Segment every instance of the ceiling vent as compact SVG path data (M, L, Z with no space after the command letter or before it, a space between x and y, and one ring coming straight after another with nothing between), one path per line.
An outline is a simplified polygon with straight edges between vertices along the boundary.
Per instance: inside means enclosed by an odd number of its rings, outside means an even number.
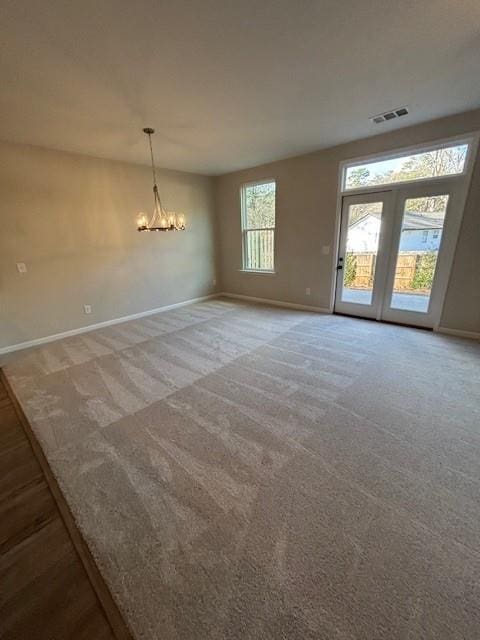
M371 123L379 124L383 122L395 119L399 117L407 115L409 112L408 107L404 106L381 114L376 115L370 118Z

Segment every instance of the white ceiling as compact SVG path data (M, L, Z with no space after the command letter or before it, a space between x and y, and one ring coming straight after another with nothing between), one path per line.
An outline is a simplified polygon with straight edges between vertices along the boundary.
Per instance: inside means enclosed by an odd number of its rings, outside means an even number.
M0 15L1 62L0 138L117 159L148 163L147 148L141 128L148 125L156 128L155 142L157 165L213 175L328 146L480 106L480 2L476 0L84 0L76 2L61 0L3 0ZM373 126L367 117L407 103L412 114L393 122Z

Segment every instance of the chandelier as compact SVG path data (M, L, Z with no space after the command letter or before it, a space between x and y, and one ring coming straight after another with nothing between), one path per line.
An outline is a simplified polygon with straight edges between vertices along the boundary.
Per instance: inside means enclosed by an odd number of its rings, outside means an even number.
M148 135L151 159L153 177L154 209L150 220L145 213L141 212L137 215L137 227L138 231L172 231L185 230L185 218L183 214L177 214L165 210L162 204L156 180L156 174L151 137L154 132L154 128L144 128L143 132Z

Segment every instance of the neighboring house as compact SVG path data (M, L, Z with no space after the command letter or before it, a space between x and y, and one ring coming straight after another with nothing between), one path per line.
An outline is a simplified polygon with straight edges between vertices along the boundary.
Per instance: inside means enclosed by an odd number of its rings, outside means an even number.
M435 251L439 249L442 234L443 218L428 212L405 212L400 242L400 251L411 252ZM347 244L347 252L357 253L368 252L377 252L381 221L381 214L374 214L368 213L349 226Z

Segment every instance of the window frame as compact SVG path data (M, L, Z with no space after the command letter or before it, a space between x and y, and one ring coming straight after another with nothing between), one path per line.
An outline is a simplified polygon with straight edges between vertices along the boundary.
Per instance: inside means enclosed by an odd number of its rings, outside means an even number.
M424 143L402 148L389 152L379 152L365 156L340 161L340 194L345 195L354 195L369 192L390 190L400 187L428 182L433 183L437 181L461 179L470 176L478 142L478 132L473 132L464 135L446 138L429 143ZM368 185L350 189L346 188L347 169L353 168L377 162L386 161L433 151L443 148L461 145L467 145L467 149L463 171L460 173L421 178L397 182L384 183L376 185Z
M276 274L276 221L277 199L277 182L275 178L265 178L240 184L240 198L241 220L242 244L242 268L239 270L247 273L268 274ZM258 227L247 228L247 222L246 191L249 187L264 185L273 183L275 187L274 207L275 223L273 227ZM264 231L268 230L273 232L273 262L272 269L248 268L248 260L247 237L248 231Z

